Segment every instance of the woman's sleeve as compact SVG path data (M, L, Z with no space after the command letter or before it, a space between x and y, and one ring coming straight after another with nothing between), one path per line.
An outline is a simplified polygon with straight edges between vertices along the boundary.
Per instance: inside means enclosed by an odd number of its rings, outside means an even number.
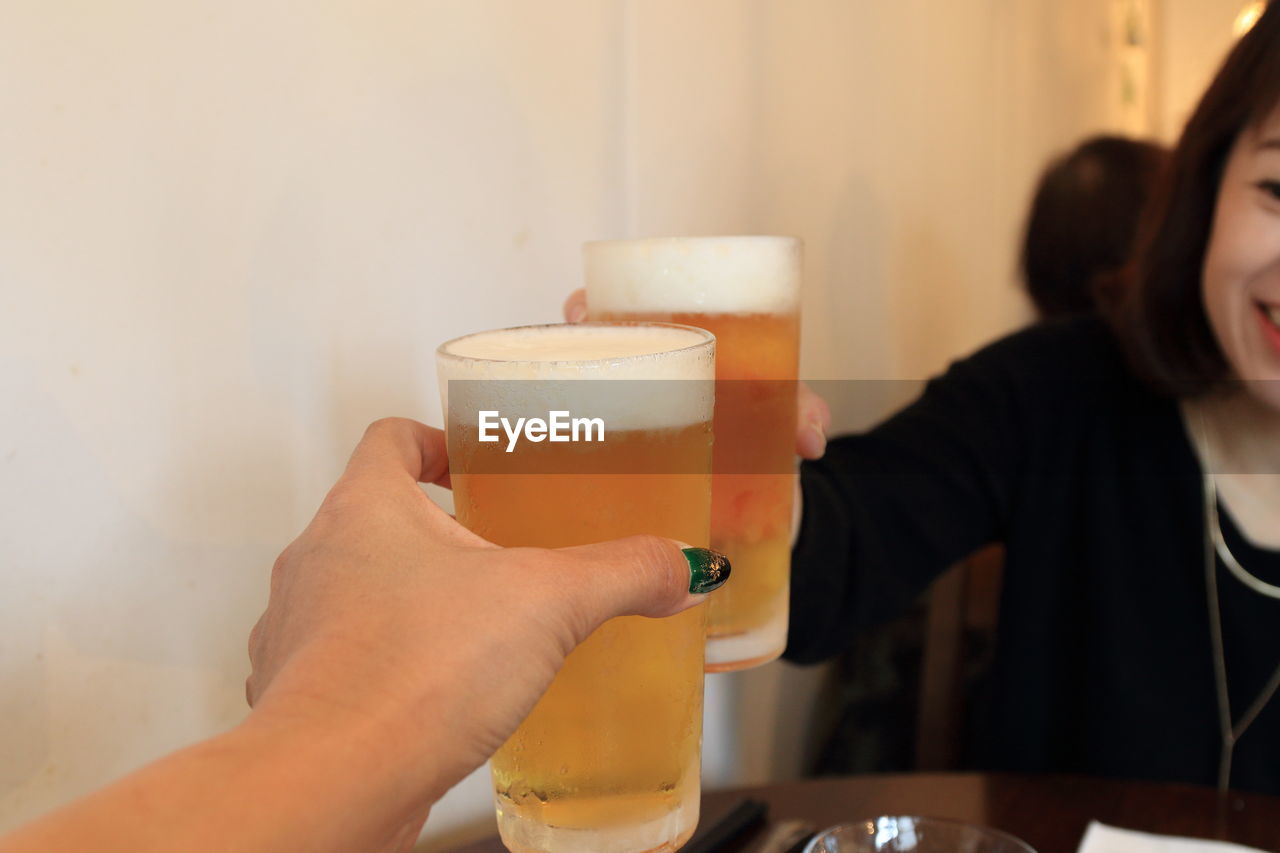
M919 399L869 432L832 439L823 459L802 465L803 523L793 552L790 627L786 657L798 663L815 662L843 651L858 629L898 615L938 574L982 545L1002 538L1028 427L1017 380L1020 344L1010 338L954 365L945 375L930 382Z

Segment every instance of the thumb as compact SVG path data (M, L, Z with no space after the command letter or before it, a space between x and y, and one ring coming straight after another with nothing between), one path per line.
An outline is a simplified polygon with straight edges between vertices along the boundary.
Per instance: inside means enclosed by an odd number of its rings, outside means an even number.
M598 610L597 614L601 622L619 615L669 616L701 603L710 592L720 587L730 577L731 567L728 558L713 550L692 547L676 541L654 536L641 535L589 545L560 549L556 551L578 567L578 580Z

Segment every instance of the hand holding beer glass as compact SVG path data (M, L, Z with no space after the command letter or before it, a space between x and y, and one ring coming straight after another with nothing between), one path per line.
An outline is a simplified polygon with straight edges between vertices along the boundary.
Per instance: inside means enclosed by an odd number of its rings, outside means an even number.
M781 655L786 643L790 560L790 535L795 484L794 459L799 339L800 241L784 237L707 237L589 242L584 248L588 320L661 320L709 329L717 338L712 548L727 555L734 565L734 582L708 603L707 671L730 671L763 664Z
M706 331L681 326L643 323L528 327L471 335L443 344L437 354L446 417L451 476L458 521L487 539L503 546L565 547L646 532L701 546L709 540L711 433L715 341ZM621 617L605 624L569 655L564 667L521 727L495 754L491 763L500 834L507 848L518 853L632 853L676 849L691 836L698 817L705 607L697 607L668 618ZM569 439L554 438L557 422Z

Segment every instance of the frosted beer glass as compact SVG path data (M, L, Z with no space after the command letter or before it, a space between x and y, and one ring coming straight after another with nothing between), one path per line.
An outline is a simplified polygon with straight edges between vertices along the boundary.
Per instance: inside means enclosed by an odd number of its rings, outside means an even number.
M706 331L681 326L645 323L621 325L536 326L481 333L447 342L438 349L438 370L446 415L449 462L458 521L482 536L503 546L565 547L647 532L701 546L709 541L715 341ZM705 605L668 618L623 617L609 621L577 648L526 720L491 761L499 830L506 848L517 853L631 853L677 849L692 835L698 817L705 622ZM562 411L603 421L603 441L522 441L507 452L508 440L481 442L480 411L498 412L510 421Z
M757 236L655 239L595 242L584 245L588 318L593 321L658 320L697 326L711 331L717 338L712 547L726 554L733 565L733 580L708 603L707 671L729 671L760 665L778 657L785 647L788 613L791 520L795 479L794 457L799 346L800 241L786 237Z

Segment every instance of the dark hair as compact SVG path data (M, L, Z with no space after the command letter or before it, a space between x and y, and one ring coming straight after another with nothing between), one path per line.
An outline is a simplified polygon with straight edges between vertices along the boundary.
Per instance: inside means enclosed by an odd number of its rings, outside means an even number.
M1167 149L1155 143L1115 136L1098 136L1087 139L1070 152L1050 163L1037 185L1027 222L1021 257L1022 278L1041 319L1095 312L1094 290L1109 275L1114 275L1131 257L1139 219L1168 159Z
M1170 166L1140 229L1138 244L1123 293L1108 313L1133 370L1161 391L1178 397L1203 393L1229 377L1230 367L1207 319L1202 296L1202 269L1226 158L1241 132L1263 121L1280 100L1280 3L1270 3L1254 27L1235 45L1193 113L1173 153Z

